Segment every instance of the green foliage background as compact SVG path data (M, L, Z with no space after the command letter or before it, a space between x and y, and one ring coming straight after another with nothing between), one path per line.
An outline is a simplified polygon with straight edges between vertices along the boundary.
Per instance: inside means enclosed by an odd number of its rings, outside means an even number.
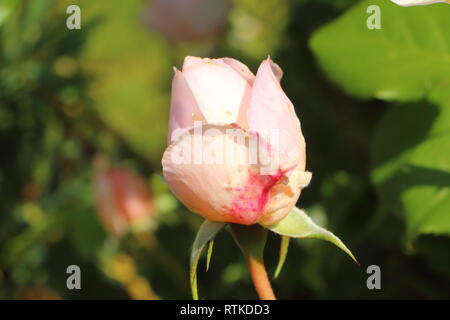
M191 245L202 219L191 213L174 198L158 176L161 172L160 160L165 147L172 66L181 66L184 55L229 56L242 60L254 71L268 53L285 71L282 84L295 106L308 147L308 170L313 172L312 184L302 193L298 206L306 209L313 219L340 237L360 261L361 267L356 266L348 257L328 243L312 240L293 240L284 269L273 285L280 299L367 299L450 298L450 88L450 6L445 4L408 8L399 7L386 0L361 1L337 0L235 0L228 17L226 29L213 40L197 43L172 44L143 25L141 17L148 1L76 1L82 11L82 29L69 31L65 26L69 1L37 0L1 0L0 9L0 299L30 298L30 290L39 297L60 297L65 299L120 298L190 298L188 268ZM92 195L92 157L99 153L106 154L115 163L129 167L146 177L153 191L158 211L157 228L133 233L119 241L106 233L98 221ZM222 231L216 239L209 272L203 272L204 260L200 261L198 278L200 298L256 298L243 258L228 232ZM82 268L82 290L67 290L65 270L72 263ZM366 286L366 267L372 264L380 265L382 273L382 290L368 290ZM367 7L372 4L380 5L382 30L366 29ZM271 234L266 251L266 262L271 273L275 270L279 239Z

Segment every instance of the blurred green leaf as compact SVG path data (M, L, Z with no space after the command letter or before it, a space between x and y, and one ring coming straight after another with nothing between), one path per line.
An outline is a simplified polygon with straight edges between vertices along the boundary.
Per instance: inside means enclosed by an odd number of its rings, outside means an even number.
M416 100L426 96L434 88L448 85L450 78L450 7L445 4L439 4L406 8L394 4L389 1L362 1L339 18L318 30L311 39L310 45L320 64L332 81L341 86L346 92L359 97L375 97L388 100ZM367 6L377 4L381 10L381 29L367 29L366 21L370 15L366 13Z
M228 45L239 53L254 59L259 60L266 58L268 54L274 53L279 46L283 43L285 30L289 21L289 15L290 5L289 1L269 0L264 1L264 5L261 5L261 1L257 0L235 0L229 19L229 31L227 37Z
M421 233L450 234L450 175L450 148L446 147L450 145L450 108L446 106L437 106L425 103L410 104L391 107L384 116L379 126L374 143L374 169L372 177L384 206L388 209L398 209L405 215L408 239L411 240Z
M7 19L9 15L16 6L18 2L18 0L5 0L0 3L0 27L2 26L3 22Z
M387 100L410 101L425 99L437 105L422 103L404 106L397 106L388 110L379 127L374 146L374 169L372 177L380 195L384 208L402 211L406 220L408 240L412 239L420 233L450 233L450 220L447 213L450 207L449 185L450 149L441 147L450 144L450 138L447 133L450 128L450 94L450 32L449 5L438 5L403 8L387 1L378 4L381 10L381 30L371 30L366 27L366 20L371 14L365 13L372 1L364 1L333 22L316 32L310 41L310 45L321 65L332 80L344 88L348 93L360 97L375 97Z
M128 1L126 6L122 6L122 1L114 0L107 6L91 1L84 2L83 11L84 19L102 22L90 32L81 61L82 65L90 72L96 75L96 81L89 91L95 103L95 107L104 122L115 132L121 135L134 151L143 156L155 166L159 164L166 143L167 119L169 108L169 98L167 89L172 75L171 56L163 42L158 40L143 27L139 18L144 8L143 1L137 0Z
M265 226L269 229L274 232L283 236L298 238L307 238L318 239L328 241L334 244L346 253L357 263L358 263L354 256L341 240L329 231L315 224L309 216L302 210L296 207L294 207L288 216L273 226Z

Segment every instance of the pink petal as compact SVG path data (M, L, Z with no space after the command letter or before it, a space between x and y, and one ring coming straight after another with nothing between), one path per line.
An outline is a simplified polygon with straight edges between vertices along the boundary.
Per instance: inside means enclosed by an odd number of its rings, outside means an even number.
M239 61L231 58L222 58L221 60L232 68L245 79L246 79L251 86L253 85L255 79L255 75L252 73L248 67Z
M283 72L282 69L279 67L280 66L268 58L270 65L274 74L278 81L279 82L281 81L283 74Z
M192 57L186 57L183 67L183 74L196 100L199 109L203 115L207 123L229 124L234 123L238 123L242 126L246 126L245 112L240 111L248 106L251 92L251 88L248 82L238 73L231 67L220 59L203 59Z
M154 213L152 198L145 180L126 169L122 168L112 168L108 174L109 181L111 185L114 196L114 199L121 214L129 223L139 222L140 220L150 216Z
M213 221L231 222L248 225L256 223L262 214L269 198L270 189L278 180L278 176L259 175L259 165L249 163L248 159L249 146L244 143L238 143L227 135L227 126L205 125L201 127L203 133L210 129L215 130L216 134L202 139L202 134L196 132L200 127L191 129L179 140L168 147L164 154L162 162L164 176L172 192L192 211L198 213L207 219ZM217 163L209 162L200 156L204 154L216 154L218 159L224 159ZM232 158L230 162L220 156L229 156L231 152L242 155L244 158ZM201 139L197 140L201 146L202 150L195 149L194 144L196 137ZM184 162L176 157L185 154ZM236 129L240 132L245 135L244 131Z
M186 56L184 59L183 65L182 69L183 71L190 67L191 67L196 64L200 63L204 60L202 58L191 56Z
M258 222L264 225L270 226L280 221L285 218L296 204L301 194L301 190L307 186L311 179L311 173L302 171L298 166L297 168L293 170L289 176L284 178L282 182L275 185L271 188L269 195L270 199L264 209L264 214L259 218Z
M172 81L172 87L171 104L169 120L168 141L168 145L171 141L173 132L178 129L189 129L194 125L194 121L199 121L206 122L198 107L193 95L183 76L182 72L177 70Z
M99 218L102 224L106 230L115 236L121 238L125 233L128 225L126 220L120 212L120 209L117 205L116 199L114 197L114 188L112 185L108 176L104 174L97 174L95 181L95 192L96 206Z
M248 118L249 130L267 137L267 134L278 133L279 139L273 143L269 142L269 148L278 154L280 161L278 169L283 172L290 171L298 166L304 172L306 162L305 145L304 139L301 131L299 119L296 115L292 104L282 89L278 80L282 74L281 69L268 58L262 62L258 70L252 91L251 102L248 112Z

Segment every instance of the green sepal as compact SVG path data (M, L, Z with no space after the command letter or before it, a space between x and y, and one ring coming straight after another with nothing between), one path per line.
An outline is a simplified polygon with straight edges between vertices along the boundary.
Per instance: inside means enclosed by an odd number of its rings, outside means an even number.
M247 226L235 224L230 224L231 229L233 237L235 241L240 248L246 258L247 259L251 257L258 260L263 258L264 249L267 239L267 230L259 225L255 224L256 225Z
M192 296L194 300L198 300L197 277L197 268L199 259L204 248L208 242L212 241L216 235L225 225L225 223L218 222L214 222L207 220L205 220L198 230L192 249L191 253L190 262L190 284L191 288ZM208 261L210 258L210 252L209 252L209 256ZM211 251L212 251L211 247L208 251ZM207 264L209 266L209 260Z
M208 245L207 258L206 267L206 271L210 270L209 269L211 259L213 250L214 242L213 240L210 240Z
M265 226L265 227L278 234L289 237L296 238L313 238L328 241L334 244L346 253L359 265L359 264L351 252L339 238L329 231L319 226L301 209L294 207L286 217L275 225Z
M290 240L291 239L289 236L285 236L281 235L280 240L280 247L279 258L277 266L274 275L275 280L279 275L282 269L285 262L288 251Z

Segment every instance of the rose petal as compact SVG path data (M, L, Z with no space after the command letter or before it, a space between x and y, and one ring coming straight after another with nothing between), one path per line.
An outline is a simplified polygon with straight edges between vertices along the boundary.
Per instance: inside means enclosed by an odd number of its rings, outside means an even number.
M172 192L192 211L200 214L209 220L214 221L230 222L249 225L254 223L260 218L269 199L270 188L278 181L279 177L274 177L267 175L260 175L259 171L260 167L257 163L253 164L249 159L249 148L248 143L240 143L229 135L225 126L205 125L190 130L178 141L170 145L164 154L162 161L164 176ZM223 161L210 161L201 155L216 155L216 158L208 158ZM234 128L242 137L246 136L245 131ZM197 147L201 145L201 150L196 149L194 140L198 142Z
M282 89L277 78L281 78L282 73L280 68L269 59L265 59L260 66L258 70L252 91L251 102L248 112L248 118L249 130L257 133L263 135L278 133L278 141L268 143L273 152L277 152L280 160L278 169L282 171L291 170L298 166L300 170L304 171L306 163L305 144L301 130L299 121L292 104Z
M393 2L398 5L403 6L412 6L427 5L435 3L450 3L450 1L448 0L405 0L390 0Z
M112 234L117 237L122 237L124 234L128 225L123 215L121 215L119 207L117 205L116 199L114 199L114 189L109 180L109 176L102 174L98 174L95 180L96 187L95 188L96 205L99 217L102 223L106 230Z
M111 186L114 198L120 213L127 221L133 223L149 216L153 213L153 206L150 192L144 180L138 176L125 169L120 168L116 168L111 170L108 174L109 181Z
M275 77L277 78L278 82L280 82L283 76L283 72L279 65L274 62L268 58L272 71L273 72Z
M222 61L231 67L240 75L245 79L246 79L251 86L253 85L255 78L255 76L248 67L239 61L231 58L223 58Z
M196 64L200 63L204 60L202 58L191 56L186 56L184 60L182 69L183 71L190 67L191 67Z
M311 172L305 172L301 169L298 166L285 180L271 188L270 193L270 199L265 208L264 213L258 221L264 225L272 225L280 221L286 217L295 205L299 198L301 193L301 190L307 186L311 179Z
M174 131L178 129L189 129L194 125L194 121L200 121L205 122L203 115L199 109L192 93L181 72L176 69L172 84L172 89L170 113L169 119L168 142L170 145Z
M218 123L225 124L238 123L242 126L246 126L246 118L242 114L241 109L246 107L249 103L251 92L251 88L248 82L242 77L231 67L219 59L202 59L191 57L187 57L183 67L183 74L194 96L200 111L208 123Z

